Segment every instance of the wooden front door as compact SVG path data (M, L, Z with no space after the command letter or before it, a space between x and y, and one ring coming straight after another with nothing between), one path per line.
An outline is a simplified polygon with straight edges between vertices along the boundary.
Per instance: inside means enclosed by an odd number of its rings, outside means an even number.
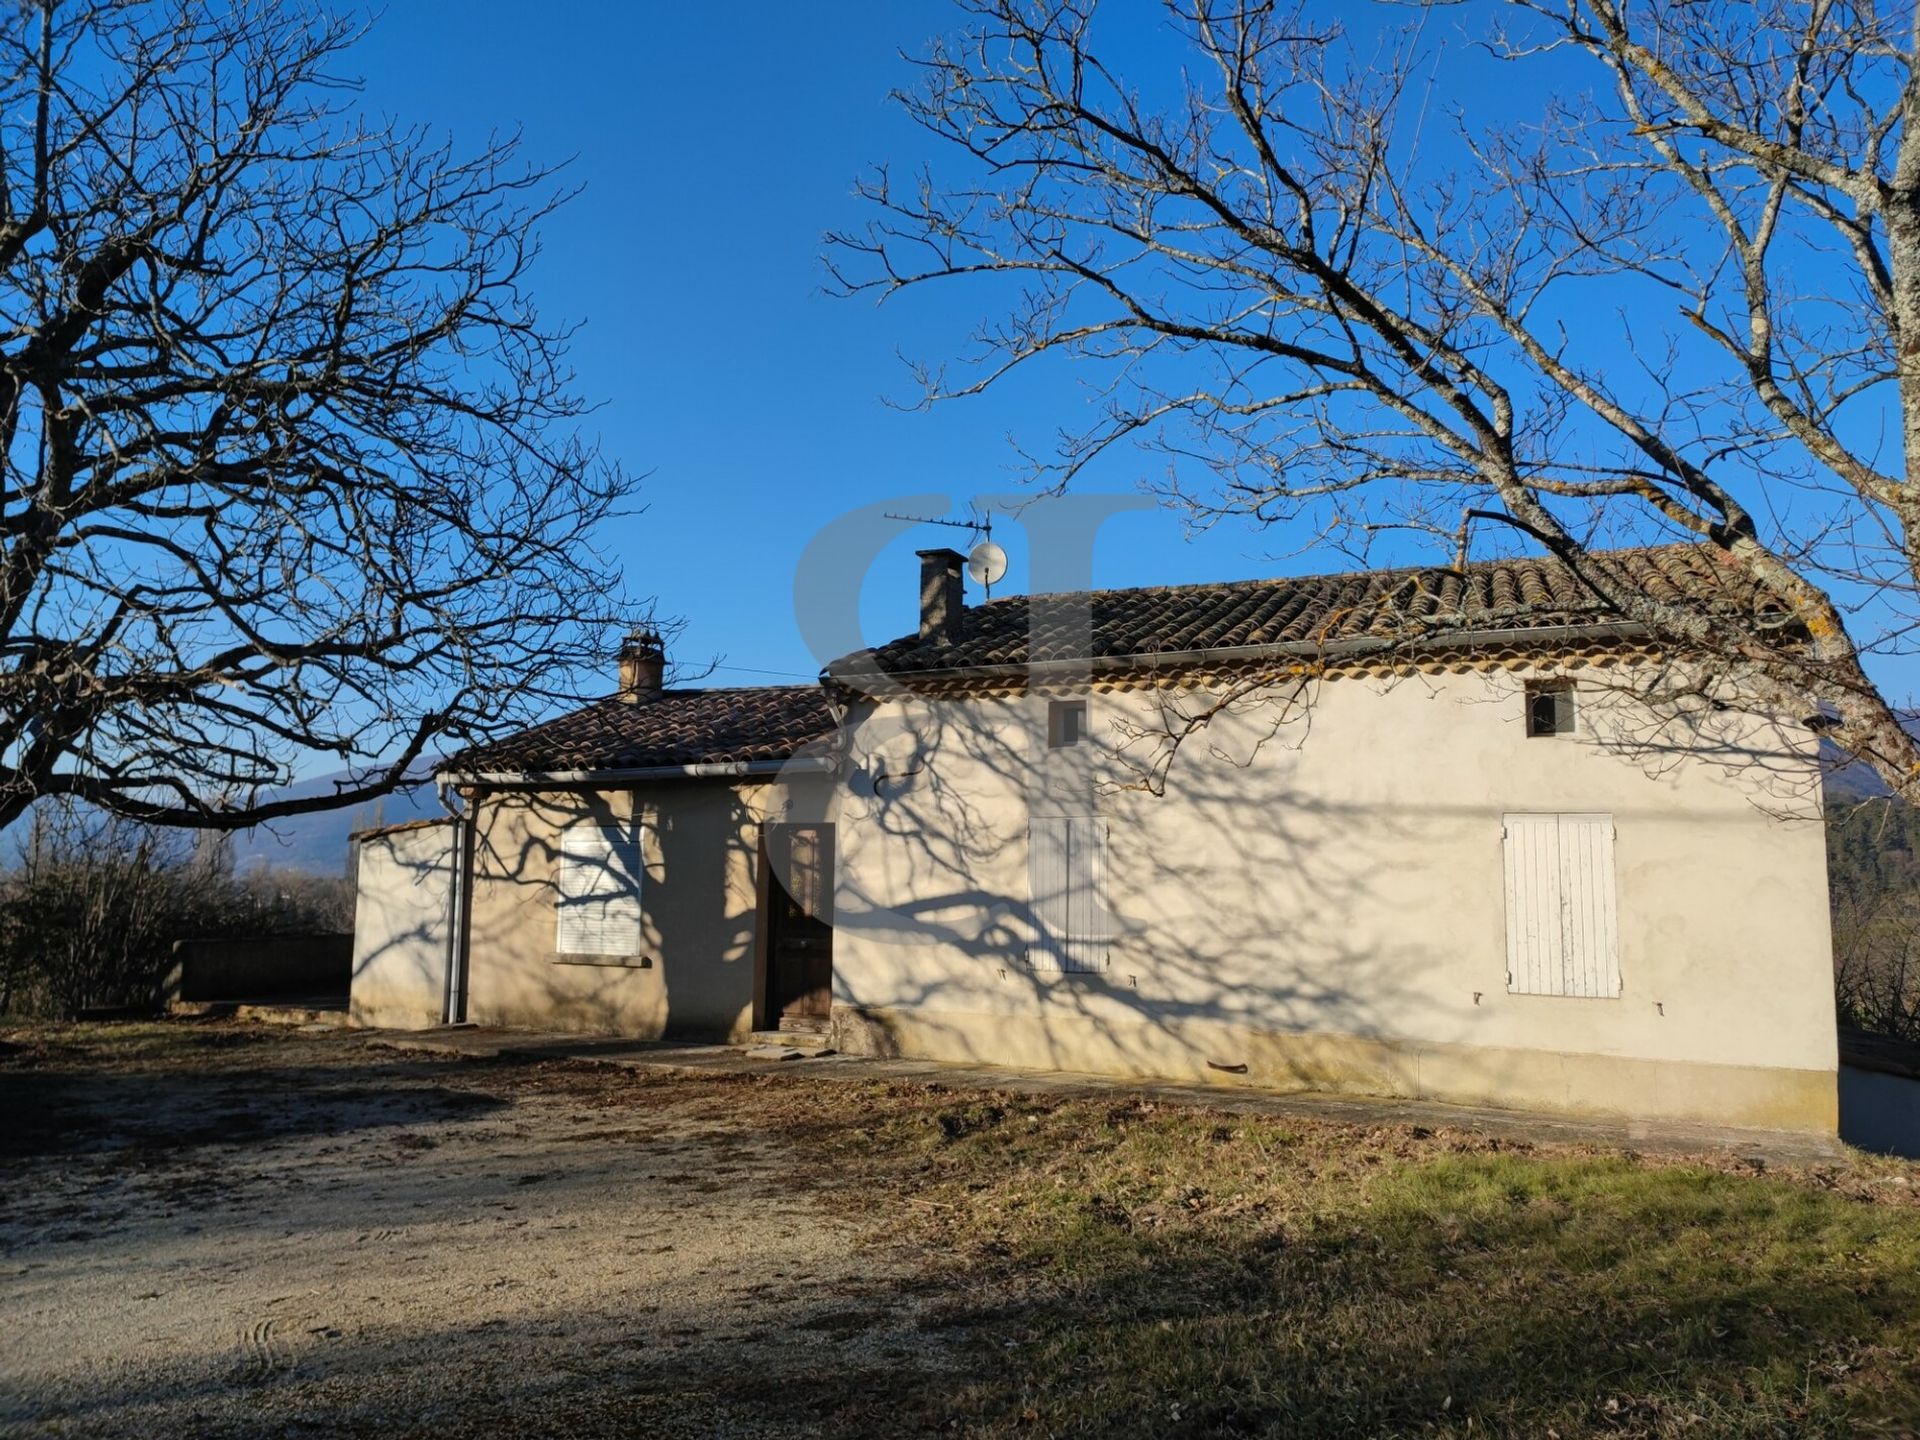
M822 824L769 826L765 836L768 865L768 1018L773 1023L825 1023L830 1015L832 983L832 913L834 885L833 826Z

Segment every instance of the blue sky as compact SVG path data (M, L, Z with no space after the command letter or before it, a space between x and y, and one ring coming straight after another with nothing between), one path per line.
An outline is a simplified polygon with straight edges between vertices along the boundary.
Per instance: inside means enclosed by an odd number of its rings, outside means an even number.
M933 491L959 497L1016 490L1010 434L1042 441L1087 402L1074 381L1036 374L991 396L918 412L888 404L915 398L901 355L938 359L955 351L992 302L982 291L928 291L876 306L824 294L821 234L866 218L851 185L867 165L884 159L901 168L936 151L885 99L910 73L899 52L919 53L955 11L931 0L736 5L582 4L553 7L539 24L502 0L403 0L386 10L356 54L371 112L442 127L468 143L519 125L532 158L575 157L569 175L586 190L549 223L535 292L546 317L586 321L573 352L582 391L605 402L595 421L609 452L645 473L646 512L608 531L607 546L637 590L687 622L675 652L690 663L725 657L708 683L755 683L818 670L794 620L793 574L805 543L851 506ZM1108 522L1096 553L1095 583L1120 586L1269 574L1285 538L1235 526L1189 542L1175 514L1145 510ZM952 542L954 533L922 529L893 543L868 577L862 615L871 641L912 628L918 546ZM1156 462L1127 452L1090 481L1099 488L1130 491ZM995 530L1015 557L1010 584L1024 584L1018 527Z
M644 513L609 529L604 544L634 591L685 622L674 656L693 667L719 661L706 684L749 684L813 676L820 664L795 622L795 569L810 538L851 509L892 498L941 492L955 500L1018 489L1014 437L1036 446L1088 416L1089 395L1063 367L1026 371L986 396L922 411L891 404L916 398L903 356L938 362L961 351L974 325L1004 311L1007 293L955 285L914 291L883 306L826 295L822 233L868 219L852 182L878 160L903 173L943 153L887 101L888 90L913 79L906 60L958 17L944 0L748 1L734 5L572 2L539 13L503 0L395 0L356 53L370 112L444 130L468 145L519 126L530 159L573 159L568 177L585 191L548 223L534 291L549 320L585 322L572 352L581 392L604 403L594 422L609 453L647 475ZM1102 528L1092 579L1101 586L1168 583L1336 568L1336 558L1298 555L1299 536L1230 523L1190 538L1176 513L1151 508L1120 515ZM1502 67L1459 39L1464 12L1447 12L1424 38L1451 96L1534 116L1553 73ZM918 547L965 539L923 527L894 540L865 576L860 621L869 642L912 628ZM1122 64L1168 72L1154 6L1126 4L1118 34ZM1161 462L1132 450L1112 452L1082 485L1131 493ZM1621 324L1622 291L1602 285L1565 314L1574 330ZM1026 587L1021 531L1006 523L995 532L1014 556L1010 588ZM1423 131L1421 164L1428 167L1444 137ZM1406 24L1407 11L1381 6L1376 24ZM1909 661L1882 667L1904 692Z

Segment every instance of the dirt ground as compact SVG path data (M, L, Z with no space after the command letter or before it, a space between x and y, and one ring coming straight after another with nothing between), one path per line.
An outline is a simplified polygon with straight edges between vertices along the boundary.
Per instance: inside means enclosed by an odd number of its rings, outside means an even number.
M0 1434L29 1436L798 1436L1096 1440L1250 1437L1727 1440L1920 1434L1920 1165L1847 1152L1803 1161L1508 1133L1345 1106L1337 1114L1251 1113L1106 1086L1033 1094L953 1071L907 1077L823 1066L693 1071L397 1051L362 1033L177 1022L0 1031Z
M17 1040L0 1055L0 1433L42 1435L567 1434L728 1435L832 1433L834 1413L884 1394L890 1374L936 1370L958 1357L913 1258L858 1219L859 1206L761 1115L743 1116L741 1081L623 1077L572 1065L479 1064L379 1050L337 1034L304 1036L228 1026L129 1029L107 1044Z

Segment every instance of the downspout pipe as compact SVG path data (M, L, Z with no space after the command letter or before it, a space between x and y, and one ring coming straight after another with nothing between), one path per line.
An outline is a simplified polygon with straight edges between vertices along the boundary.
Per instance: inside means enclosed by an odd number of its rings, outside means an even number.
M451 813L453 829L449 858L448 926L442 1023L450 1025L465 1024L470 943L470 917L475 823L474 812L479 792L466 796L464 806L454 803L459 791L443 776L436 782L441 800Z

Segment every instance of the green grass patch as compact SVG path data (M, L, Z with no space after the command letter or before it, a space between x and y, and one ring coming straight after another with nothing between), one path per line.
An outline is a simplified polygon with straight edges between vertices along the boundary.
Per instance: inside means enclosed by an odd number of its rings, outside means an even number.
M900 1088L874 1093L856 1121L816 1108L816 1141L906 1199L902 1224L950 1272L959 1299L942 1318L978 1343L989 1378L920 1398L926 1419L962 1433L1077 1436L1704 1435L1914 1434L1920 1414L1920 1210L1912 1205L1911 1167L1864 1158L1808 1171L1759 1173L1735 1160L1661 1161L1579 1149L1517 1146L1464 1134L1229 1118L1181 1109L958 1096Z

